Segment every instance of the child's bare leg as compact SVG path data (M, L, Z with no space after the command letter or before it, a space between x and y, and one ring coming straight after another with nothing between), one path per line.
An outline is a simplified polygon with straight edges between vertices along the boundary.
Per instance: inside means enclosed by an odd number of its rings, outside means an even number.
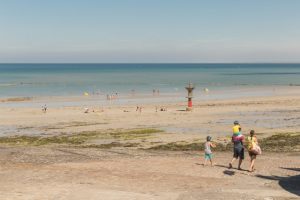
M229 163L233 164L236 159L237 158L233 158L231 162Z
M237 158L233 157L232 162L231 160L231 164L233 164Z
M213 162L211 158L210 160L211 166L213 166Z

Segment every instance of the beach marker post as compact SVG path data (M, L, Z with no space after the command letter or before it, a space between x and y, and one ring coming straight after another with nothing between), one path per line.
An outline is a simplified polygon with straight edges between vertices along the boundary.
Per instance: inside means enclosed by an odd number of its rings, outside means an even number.
M193 91L195 88L191 82L190 81L187 87L185 87L188 92L188 96L185 98L188 98L188 108L187 106L186 111L192 111L192 104L193 106L192 101L193 95Z

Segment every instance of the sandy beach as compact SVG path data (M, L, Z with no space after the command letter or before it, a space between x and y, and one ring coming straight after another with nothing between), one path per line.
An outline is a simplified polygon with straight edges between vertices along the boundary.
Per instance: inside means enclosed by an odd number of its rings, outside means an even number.
M171 144L183 147L189 147L194 144L202 146L207 135L211 135L214 141L221 145L230 144L231 127L234 120L239 120L243 129L243 133L247 135L251 129L255 129L260 140L278 134L296 134L295 138L299 139L300 125L300 91L295 87L279 95L233 99L196 101L192 112L185 112L186 105L185 101L174 103L148 103L137 105L142 107L142 112L136 111L136 105L129 105L91 106L88 113L84 113L85 107L81 106L49 107L45 114L40 107L20 107L4 106L0 107L1 149L0 153L1 175L1 184L0 195L1 199L298 199L300 194L299 163L300 147L296 142L289 148L287 143L283 148L276 143L272 144L257 160L257 170L253 173L247 172L250 157L246 156L242 171L235 169L226 169L233 154L229 151L215 151L215 160L217 165L213 167L203 166L203 152L193 150L187 151L161 148ZM41 101L37 97L26 101ZM159 111L163 107L167 111Z
M0 156L1 166L1 187L0 199L7 199L88 199L160 199L164 200L171 199L276 199L284 200L299 199L299 175L299 153L266 153L257 159L257 172L251 173L235 169L227 169L227 165L232 153L220 152L215 153L216 167L202 166L203 156L197 152L181 152L121 150L80 149L56 147L47 148L33 147L2 147ZM248 165L248 159L243 166Z
M293 200L300 199L300 36L300 1L267 0L236 1L232 0L214 1L131 1L57 1L12 1L0 1L0 200Z

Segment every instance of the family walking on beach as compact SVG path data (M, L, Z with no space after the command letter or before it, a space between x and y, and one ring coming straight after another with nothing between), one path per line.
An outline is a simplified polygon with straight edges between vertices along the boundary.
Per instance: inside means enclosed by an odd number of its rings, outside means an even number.
M233 144L233 157L230 163L229 164L228 168L231 169L235 160L239 159L238 166L238 170L241 170L241 165L244 158L245 141L245 137L244 136L241 132L241 127L238 121L236 121L235 120L233 128L232 126L233 133L231 139L231 140ZM253 172L255 170L254 167L256 156L261 154L261 150L258 144L258 141L254 130L251 130L249 135L247 138L246 142L247 146L246 147L248 151L250 158L250 163L249 172ZM211 148L215 148L217 146L210 140L213 139L209 136L207 136L206 141L204 145L205 156L205 160L204 165L206 165L208 159L213 167L212 152Z

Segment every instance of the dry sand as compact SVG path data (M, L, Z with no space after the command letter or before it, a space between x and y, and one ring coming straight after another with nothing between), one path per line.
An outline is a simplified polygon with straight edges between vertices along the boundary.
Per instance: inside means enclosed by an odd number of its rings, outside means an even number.
M49 148L33 147L7 147L1 149L0 157L1 161L0 199L54 199L70 199L74 200L89 199L141 199L145 200L152 199L244 199L299 199L300 191L300 167L299 153L272 154L268 153L258 157L256 171L251 173L234 169L227 169L227 164L231 157L231 153L215 153L216 167L202 166L204 156L198 152L170 152L115 149L116 150L81 149L54 147ZM248 162L246 158L243 168L248 167Z

